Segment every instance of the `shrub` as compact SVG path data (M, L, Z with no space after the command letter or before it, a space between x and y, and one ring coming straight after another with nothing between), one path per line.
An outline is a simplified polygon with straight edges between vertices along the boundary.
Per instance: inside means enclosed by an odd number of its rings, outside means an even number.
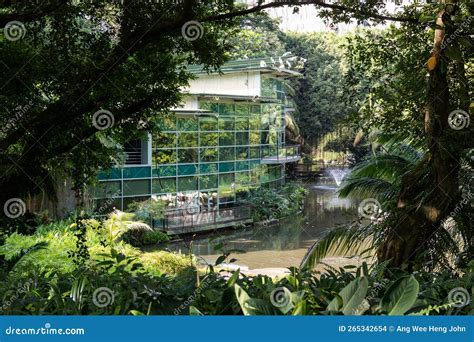
M129 243L133 246L138 246L136 247L144 246L155 245L166 242L170 239L168 235L162 232L157 230L147 231L136 233L127 232L123 236L123 240L128 243Z
M280 189L270 189L263 186L252 190L249 193L246 201L252 208L252 215L255 222L274 219L279 219L296 213L302 209L303 202L307 192L307 190L297 183L288 183Z

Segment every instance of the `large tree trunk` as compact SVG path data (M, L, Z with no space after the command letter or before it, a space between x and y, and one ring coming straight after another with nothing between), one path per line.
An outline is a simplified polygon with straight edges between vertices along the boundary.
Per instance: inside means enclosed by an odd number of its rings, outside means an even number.
M445 34L446 23L453 8L452 5L446 5L445 9L438 15L432 55L428 64L429 76L427 94L427 103L424 118L426 139L428 150L428 157L410 174L402 180L402 189L398 199L397 208L393 216L391 229L384 242L377 251L378 259L382 261L391 260L392 266L399 266L405 263L412 264L416 256L426 251L426 244L452 210L458 197L458 175L461 150L447 149L448 137L454 133L448 124L448 118L450 111L449 87L447 74L449 59L444 56L442 45ZM430 189L422 185L421 176L427 167L430 171ZM420 204L418 198L421 193L429 194Z

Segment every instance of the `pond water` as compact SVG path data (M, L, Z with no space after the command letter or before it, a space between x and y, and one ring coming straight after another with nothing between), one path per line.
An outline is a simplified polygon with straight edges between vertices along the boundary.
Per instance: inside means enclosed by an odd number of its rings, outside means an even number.
M204 262L213 262L221 253L213 248L219 244L223 244L225 250L237 249L242 252L231 254L231 258L236 258L235 264L251 269L274 268L285 268L291 266L298 266L308 248L330 230L337 226L349 223L356 217L357 205L353 200L337 198L337 187L336 183L307 183L303 185L310 191L305 200L303 212L281 220L278 224L269 226L236 228L232 229L215 231L207 235L194 237L191 248L193 254L198 256ZM190 240L172 243L167 248L184 253L189 253Z

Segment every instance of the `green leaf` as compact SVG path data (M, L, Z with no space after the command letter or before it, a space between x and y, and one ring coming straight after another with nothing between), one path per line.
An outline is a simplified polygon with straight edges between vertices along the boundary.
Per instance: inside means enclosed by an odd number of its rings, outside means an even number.
M141 312L137 310L130 310L130 314L134 315L135 316L144 316L144 313Z
M306 301L304 300L298 303L293 310L292 315L305 315L307 314Z
M203 316L203 314L200 310L193 306L190 306L189 309L189 315L194 316Z
M390 315L402 315L406 313L414 304L417 298L419 291L419 284L417 280L412 276L402 277L396 280L390 287L384 295L381 300L381 307Z
M269 303L260 299L251 298L244 289L242 289L239 285L235 284L234 287L236 296L243 313L247 316L258 315L275 315L279 312Z
M216 266L224 262L225 260L228 256L228 254L224 254L220 256L216 259L215 266Z
M334 311L342 311L344 315L354 315L360 307L367 293L368 289L368 281L366 277L361 277L355 279L340 291L338 295L342 298L342 307L338 299L339 298L335 298L328 304L327 310Z
M231 287L234 285L238 278L240 273L240 269L238 269L238 270L234 272L230 278L228 279L227 284L230 288Z

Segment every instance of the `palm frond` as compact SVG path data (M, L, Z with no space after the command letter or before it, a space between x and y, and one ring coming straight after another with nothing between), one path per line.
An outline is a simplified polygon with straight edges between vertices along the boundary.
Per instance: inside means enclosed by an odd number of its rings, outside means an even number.
M385 180L366 177L354 178L356 177L348 177L343 182L338 192L339 197L344 198L376 198L384 202L387 201L394 200L398 192L398 187L391 183Z
M132 222L127 225L128 230L133 231L138 231L136 232L143 231L153 231L153 230L148 224L140 222Z
M364 251L370 250L372 246L372 242L369 242L369 248L367 248L367 236L361 234L361 231L344 227L340 227L331 231L324 237L320 240L315 242L308 250L302 260L300 266L301 269L313 269L321 260L330 255L333 256L351 256L364 254Z

